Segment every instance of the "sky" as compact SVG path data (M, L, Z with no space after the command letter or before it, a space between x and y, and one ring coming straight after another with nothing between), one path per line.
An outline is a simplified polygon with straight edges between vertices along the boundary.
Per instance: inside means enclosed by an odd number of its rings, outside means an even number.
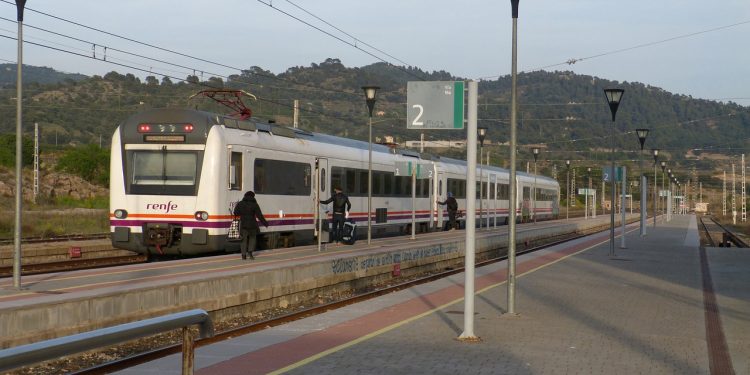
M183 77L189 74L228 76L255 65L278 74L293 66L306 66L336 57L347 67L360 67L384 60L395 64L415 66L427 71L442 70L471 80L511 74L512 19L510 1L464 0L380 0L376 1L294 0L88 0L27 0L24 22L24 40L74 52L81 56L28 44L24 48L24 63L68 72L103 75L112 70L144 77L150 74ZM750 106L750 0L699 0L521 0L518 24L518 71L563 70L619 81L640 82L680 94ZM17 37L16 10L13 1L1 0L0 7L0 35ZM17 61L17 41L0 37L0 63ZM52 18L50 15L180 53L170 53ZM340 41L279 11L289 13L335 35ZM311 16L308 11L352 36L347 36ZM75 40L37 30L33 26L79 39ZM163 61L158 62L115 51L116 49ZM101 60L105 55L108 61L128 65L131 69ZM192 59L185 55L220 64ZM577 58L576 64L564 63ZM658 41L666 42L636 47Z

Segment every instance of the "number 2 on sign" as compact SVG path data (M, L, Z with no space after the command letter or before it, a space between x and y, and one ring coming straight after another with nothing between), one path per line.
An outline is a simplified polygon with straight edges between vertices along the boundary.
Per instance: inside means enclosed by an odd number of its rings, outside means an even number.
M418 104L414 104L416 105L412 105L412 108L415 108L419 110L419 112L415 118L414 119L412 123L413 126L422 126L424 125L422 121L420 121L421 116L422 117L424 110L423 106Z

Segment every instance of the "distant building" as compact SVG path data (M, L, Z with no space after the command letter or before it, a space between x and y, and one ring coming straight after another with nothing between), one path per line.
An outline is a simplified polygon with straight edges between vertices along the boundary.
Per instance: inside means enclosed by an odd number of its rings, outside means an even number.
M705 202L696 202L695 205L695 213L704 213L702 214L708 213L708 207L709 203Z
M466 148L466 140L437 140L435 141L424 141L424 148ZM421 141L405 141L405 147L410 148L421 148Z

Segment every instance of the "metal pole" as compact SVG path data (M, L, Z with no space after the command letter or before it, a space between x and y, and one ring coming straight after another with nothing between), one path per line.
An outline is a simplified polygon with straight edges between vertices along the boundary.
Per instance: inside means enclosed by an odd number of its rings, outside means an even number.
M475 272L475 212L476 200L471 198L476 196L476 153L477 131L477 109L478 83L475 81L468 81L468 113L467 146L466 219L465 258L465 283L464 330L459 337L460 340L473 341L479 340L474 333L474 296L475 290L474 286Z
M507 301L509 314L515 314L515 288L516 278L515 271L516 261L515 257L516 249L516 218L517 196L516 163L516 138L517 116L517 25L519 0L511 0L512 10L512 51L511 114L510 145L510 170L509 183L510 187L509 206L509 222L508 259Z
M647 194L643 194L648 190L645 190L645 174L643 171L643 159L642 161L643 146L641 146L641 151L639 154L639 169L640 179L639 177L641 205L640 203L641 213L639 222L640 224L640 236L646 236L646 225L647 211L646 200Z
M566 202L566 220L570 219L569 218L570 198L570 168L568 165L567 169L566 188L566 193L567 197Z
M187 326L182 328L182 371L182 375L192 375L194 372L194 361L195 357L194 352L195 347L192 333L189 326L188 328Z
M615 136L616 128L614 118L612 123L613 129L611 139L612 152L611 153L611 174L610 178L611 182L611 196L610 239L610 248L609 257L615 257L614 242L615 222L614 215L616 198L615 191L616 185L615 181L616 177L616 173L614 156L615 148Z
M368 245L371 243L372 223L371 224L372 208L372 196L371 192L372 184L372 117L370 114L369 121L368 150L368 201L367 222L368 226L367 231L367 241Z
M416 198L416 182L417 168L420 166L417 164L412 170L412 213L411 236L412 241L416 238L415 235L416 222L415 218Z
M298 128L299 124L299 100L295 98L294 103L293 122L293 126L294 128Z
M479 181L479 209L480 207L479 214L479 228L482 229L484 215L483 214L483 174L483 144L480 143L480 152L479 165L480 173L478 177Z
M22 197L23 195L22 184L22 90L23 36L22 32L23 18L23 13L26 0L16 0L18 28L17 49L17 93L16 97L17 101L16 136L16 187L14 241L13 282L15 288L20 290L21 286L21 231Z
M654 208L653 210L654 214L654 218L653 220L654 224L654 228L656 228L657 214L657 164L655 160L654 167L654 187L653 185L654 193Z
M537 172L537 163L535 158L534 167L534 180L532 198L532 211L533 221L535 224L537 220L536 215L536 194Z
M34 125L34 169L33 192L33 202L37 204L37 200L39 193L40 188L39 181L39 134L38 123L35 122Z
M622 226L621 243L620 248L626 248L626 238L625 240L626 234L625 229L626 223L626 212L625 208L626 200L625 195L627 178L626 177L626 167L622 165L622 172L621 203L621 228Z

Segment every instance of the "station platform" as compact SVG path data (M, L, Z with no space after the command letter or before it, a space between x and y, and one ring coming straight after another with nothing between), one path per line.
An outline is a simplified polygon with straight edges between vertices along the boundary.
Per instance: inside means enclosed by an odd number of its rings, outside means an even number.
M320 296L360 289L393 279L398 274L405 276L460 266L464 261L465 231L420 233L413 241L407 236L372 239L372 244L359 240L355 245L323 246L320 252L316 246L303 246L259 252L253 261L242 261L239 254L233 254L127 265L98 269L50 273L22 277L22 289L14 289L11 278L0 278L0 348L6 348L197 308L208 310L214 322L257 316L270 309L284 309L316 302ZM597 218L547 221L519 225L516 238L519 248L574 235L599 231L608 226L610 218L601 216ZM476 244L478 260L502 255L507 245L507 226L477 229Z
M695 215L675 215L669 222L659 221L656 228L650 226L646 237L639 236L637 223L629 225L625 249L619 249L620 239L616 239L615 256L610 256L608 232L592 235L517 258L516 314L507 314L506 263L477 268L474 332L482 341L470 344L456 339L464 330L463 274L422 285L306 319L199 348L196 353L196 374L256 374L275 373L308 374L354 373L363 374L457 374L655 374L750 374L750 253L750 249L700 247ZM177 374L180 370L179 354L119 372L123 374Z

